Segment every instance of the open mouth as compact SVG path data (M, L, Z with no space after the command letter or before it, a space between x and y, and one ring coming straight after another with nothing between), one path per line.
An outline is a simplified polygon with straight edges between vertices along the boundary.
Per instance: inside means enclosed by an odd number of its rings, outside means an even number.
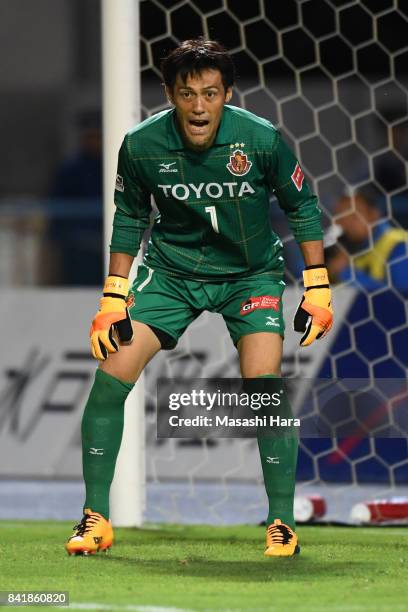
M209 123L209 121L207 120L190 120L189 122L190 126L197 128L201 128L206 127Z

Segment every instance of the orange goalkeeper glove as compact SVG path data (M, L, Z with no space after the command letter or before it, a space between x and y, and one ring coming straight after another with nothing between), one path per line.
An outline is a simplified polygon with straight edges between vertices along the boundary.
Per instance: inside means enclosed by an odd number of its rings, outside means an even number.
M129 290L129 283L128 279L118 276L112 275L107 277L103 291L103 296L100 301L100 309L96 314L92 322L90 331L92 355L97 359L103 361L107 358L109 353L114 353L118 351L119 347L113 336L114 329L122 342L131 342L133 337L133 331L126 300Z
M300 346L308 346L315 340L325 336L331 328L333 323L333 312L331 304L331 294L327 270L324 266L321 265L307 266L303 272L303 276L305 291L294 318L294 330L303 334L300 342Z

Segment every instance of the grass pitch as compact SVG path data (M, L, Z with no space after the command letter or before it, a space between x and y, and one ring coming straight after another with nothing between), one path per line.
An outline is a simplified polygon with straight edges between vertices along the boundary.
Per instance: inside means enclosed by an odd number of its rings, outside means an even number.
M301 554L293 558L272 559L263 557L264 528L252 526L212 527L206 526L152 525L142 529L115 529L116 542L110 553L86 557L67 557L62 544L71 532L72 524L51 522L4 522L0 523L0 590L64 590L70 593L70 609L89 610L121 610L129 612L168 612L178 610L257 610L280 611L284 610L357 612L402 611L408 610L408 528L365 528L305 527L297 529L302 549Z

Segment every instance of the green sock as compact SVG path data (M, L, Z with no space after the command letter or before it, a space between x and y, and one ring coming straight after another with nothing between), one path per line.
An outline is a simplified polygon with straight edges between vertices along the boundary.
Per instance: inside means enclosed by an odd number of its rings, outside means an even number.
M82 440L83 474L86 487L86 497L84 508L90 508L94 511L102 514L105 518L109 518L109 493L114 474L115 466L122 439L124 420L124 406L126 398L134 385L130 383L126 383L98 369L95 376L95 380L86 405L82 421Z
M262 467L265 487L269 503L269 510L266 525L271 524L277 518L292 528L296 528L293 512L293 505L295 489L296 472L298 445L298 441L295 432L293 436L289 433L266 437L259 431L258 436L258 445ZM281 404L279 411L280 417L292 418L292 412L285 392L281 397ZM260 378L280 378L272 375L257 377Z

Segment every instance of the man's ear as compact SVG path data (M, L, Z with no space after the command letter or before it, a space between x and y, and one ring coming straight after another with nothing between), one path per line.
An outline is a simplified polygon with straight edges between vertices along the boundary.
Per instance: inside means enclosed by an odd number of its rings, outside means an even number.
M232 87L229 87L226 91L225 98L225 102L227 103L231 100L233 92Z
M166 97L170 104L174 105L174 102L172 93L171 89L166 86L164 86L165 92Z

